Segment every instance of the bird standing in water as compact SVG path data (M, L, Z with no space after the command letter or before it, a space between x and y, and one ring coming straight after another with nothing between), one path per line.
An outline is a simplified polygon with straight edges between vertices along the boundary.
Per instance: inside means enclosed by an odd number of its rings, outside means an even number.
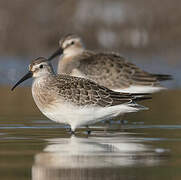
M99 53L85 49L83 43L81 39L78 35L73 34L69 34L60 39L59 43L59 47L57 51L51 55L48 59L51 60L56 57L60 55L57 72L60 74L64 73L70 75L74 76L87 78L96 82L100 85L104 86L112 90L120 92L139 93L151 93L159 91L165 89L165 88L160 85L160 81L163 81L172 79L171 75L159 74L155 74L149 73L141 69L132 63L127 61L128 60L118 54L114 53Z
M33 77L34 79L32 86L32 95L36 104L42 113L53 121L70 125L71 126L71 130L73 133L77 127L93 124L102 120L109 119L113 118L121 114L132 112L134 112L145 109L143 106L137 104L136 102L142 100L151 98L145 94L135 94L123 93L115 92L96 83L87 79L60 74L56 75L53 70L51 63L47 59L40 57L32 61L32 62L29 66L29 72L20 80L15 84L12 90L21 83L27 79Z

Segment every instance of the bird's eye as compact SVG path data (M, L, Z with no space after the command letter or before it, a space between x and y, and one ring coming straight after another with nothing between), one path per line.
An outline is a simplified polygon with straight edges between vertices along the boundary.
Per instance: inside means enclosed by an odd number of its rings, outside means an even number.
M39 67L41 70L43 67L42 63Z
M72 46L74 43L74 41L72 41L71 44Z

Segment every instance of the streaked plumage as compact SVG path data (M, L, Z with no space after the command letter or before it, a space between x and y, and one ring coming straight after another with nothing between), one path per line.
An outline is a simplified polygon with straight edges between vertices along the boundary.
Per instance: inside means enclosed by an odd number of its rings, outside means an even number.
M33 61L29 67L30 73L34 78L32 86L32 94L36 104L41 111L45 115L52 120L58 122L68 124L70 125L73 131L79 126L88 125L99 121L104 119L108 119L116 116L122 114L129 112L134 112L145 108L135 103L137 101L146 99L151 97L143 96L146 94L135 94L123 93L115 92L97 84L94 82L87 79L60 74L55 76L51 64L44 58L40 57ZM13 89L23 81L21 79L12 89ZM26 74L22 79L25 80L27 76Z
M50 57L49 60L53 59L57 55L62 53L62 56L60 58L57 72L60 74L64 73L67 74L80 77L84 77L92 80L110 89L118 91L136 93L153 92L158 91L165 88L160 86L160 81L172 79L170 75L156 74L152 74L145 71L141 69L132 63L128 62L125 58L115 53L98 53L84 49L82 41L80 37L76 35L67 35L61 39L59 43L61 51L59 54L57 51L57 54Z

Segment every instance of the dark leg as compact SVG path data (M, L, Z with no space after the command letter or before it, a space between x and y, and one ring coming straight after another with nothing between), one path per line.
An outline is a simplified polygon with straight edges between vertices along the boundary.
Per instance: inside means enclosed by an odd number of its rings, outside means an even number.
M71 131L73 130L70 131L71 135L75 135L75 131Z
M127 124L127 121L122 119L120 122L121 122L121 125L123 125Z
M87 134L90 135L91 134L91 130L88 125L86 126L87 130Z
M67 132L71 132L71 127L67 127L66 130Z
M72 131L71 127L67 128L66 127L67 132L68 132L73 135L74 133L75 135L75 131Z

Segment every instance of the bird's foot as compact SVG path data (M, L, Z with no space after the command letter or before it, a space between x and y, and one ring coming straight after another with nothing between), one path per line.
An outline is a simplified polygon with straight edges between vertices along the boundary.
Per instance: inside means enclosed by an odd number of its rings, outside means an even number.
M75 131L71 131L73 130L70 131L71 135L75 135Z
M67 128L66 129L67 132L71 132L71 128L69 127Z
M75 131L72 130L70 126L69 128L66 128L67 132L68 132L72 135L75 135Z
M87 127L86 125L87 130L86 131L89 136L91 134L91 130L88 125Z
M89 135L91 134L91 130L89 128L87 131L88 136Z
M124 119L120 120L121 125L125 125L129 122L126 120L122 120Z

